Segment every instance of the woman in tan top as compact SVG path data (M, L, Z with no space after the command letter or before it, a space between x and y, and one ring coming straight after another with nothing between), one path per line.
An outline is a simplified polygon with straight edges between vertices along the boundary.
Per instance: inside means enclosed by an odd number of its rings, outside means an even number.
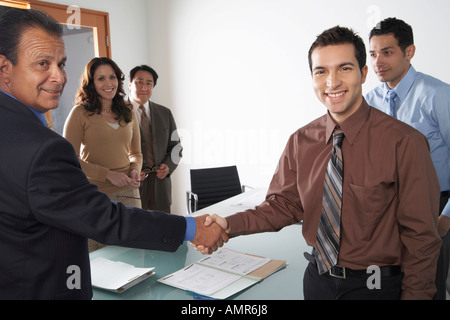
M124 76L120 69L115 62L107 58L94 58L86 66L81 82L81 87L78 92L75 105L66 121L63 135L73 146L79 158L81 166L90 182L98 186L99 190L107 194L112 200L121 202L128 206L141 207L139 192L139 178L142 165L142 158L139 125L130 107L125 103L123 85ZM90 252L102 246L89 240Z

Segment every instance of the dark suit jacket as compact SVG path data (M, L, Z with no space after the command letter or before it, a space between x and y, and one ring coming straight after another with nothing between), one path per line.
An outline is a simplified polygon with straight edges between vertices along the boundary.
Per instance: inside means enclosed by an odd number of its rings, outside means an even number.
M34 114L20 102L0 92L0 149L2 153L0 160L0 299L91 299L92 293L87 238L91 238L102 243L156 250L175 251L183 242L186 229L186 223L183 217L125 207L118 203L113 203L93 185L89 183L80 166L72 145L56 133L46 128ZM70 266L80 267L81 289L69 289L67 283L73 272L67 271Z
M179 137L177 133L177 129L175 121L170 109L158 104L149 101L150 105L151 123L152 130L153 148L156 165L165 164L169 167L170 173L164 180L156 179L155 186L155 200L156 198L158 208L169 208L172 203L171 190L171 181L170 176L176 169L182 156L182 148Z

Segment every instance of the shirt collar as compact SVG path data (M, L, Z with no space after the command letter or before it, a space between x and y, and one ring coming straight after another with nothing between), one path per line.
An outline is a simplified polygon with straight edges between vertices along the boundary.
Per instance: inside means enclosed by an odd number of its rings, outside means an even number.
M365 122L367 121L370 112L370 108L365 99L364 99L357 111L342 123L340 127L344 133L345 137L350 144L354 144L353 143ZM325 143L328 144L336 127L338 126L328 112L326 122L326 137Z
M16 98L10 94L1 90L0 91L1 92L12 98L17 101L21 103L25 106L37 116L37 117L42 123L46 128L47 126L47 120L44 114L32 108L27 106L20 101Z
M130 98L128 99L130 103L133 107L134 112L135 111L139 110L140 106L141 105ZM149 102L144 105L144 106L147 111L148 113L149 111L149 107L150 101L147 101Z
M405 100L415 80L417 73L417 72L413 66L411 65L408 71L398 84L394 89L390 89L386 83L384 83L384 97L385 101L387 99L387 95L389 91L394 90L398 97L403 101Z

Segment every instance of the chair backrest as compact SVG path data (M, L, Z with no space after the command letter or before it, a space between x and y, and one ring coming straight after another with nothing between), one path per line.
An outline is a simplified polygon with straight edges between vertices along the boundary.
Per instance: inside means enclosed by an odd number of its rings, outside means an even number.
M230 166L228 167L224 167L200 169L191 169L190 173L191 183L191 191L198 195L198 210L239 194L242 193L242 188L236 166Z

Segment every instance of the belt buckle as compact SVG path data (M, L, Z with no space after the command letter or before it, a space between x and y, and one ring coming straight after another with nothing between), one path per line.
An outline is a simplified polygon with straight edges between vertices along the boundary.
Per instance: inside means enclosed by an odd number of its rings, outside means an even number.
M332 267L329 271L329 275L335 278L342 279L346 279L346 268L341 266L335 265L337 266ZM338 269L338 270L342 271L341 274L335 274L332 272L334 268Z

